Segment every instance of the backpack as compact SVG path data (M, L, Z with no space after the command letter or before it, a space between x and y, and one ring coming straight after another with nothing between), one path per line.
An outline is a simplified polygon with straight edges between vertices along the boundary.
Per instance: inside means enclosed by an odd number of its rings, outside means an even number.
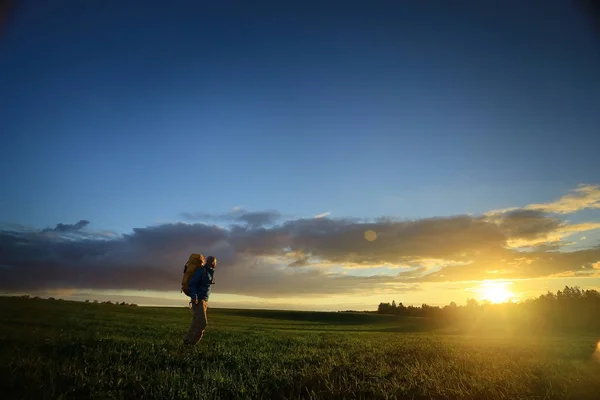
M204 267L202 262L203 258L202 254L196 253L192 253L184 267L183 272L183 278L181 284L181 290L184 294L189 296L188 285L189 281L198 267Z

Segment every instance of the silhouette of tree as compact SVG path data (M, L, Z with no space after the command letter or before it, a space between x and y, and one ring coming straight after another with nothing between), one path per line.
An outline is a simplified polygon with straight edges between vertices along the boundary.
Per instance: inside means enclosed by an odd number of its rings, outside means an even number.
M468 300L467 298L466 306L470 308L475 308L479 305L478 304L477 300L473 298L469 298Z
M458 306L454 301L442 308L425 304L417 307L411 305L406 307L401 303L394 307L395 303L380 303L376 313L390 314L408 317L424 317L436 320L440 323L472 329L503 329L526 330L531 332L556 330L565 331L582 331L595 332L600 330L600 293L596 290L583 290L578 287L565 286L563 290L559 290L556 294L549 292L533 299L529 299L520 303L513 303L493 304L489 302L479 302L475 299L469 298L464 306Z

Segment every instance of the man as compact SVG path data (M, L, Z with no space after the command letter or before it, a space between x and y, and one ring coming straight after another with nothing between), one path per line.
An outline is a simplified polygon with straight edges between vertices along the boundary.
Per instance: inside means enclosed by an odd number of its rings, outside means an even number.
M192 306L193 319L188 332L184 339L184 345L194 345L202 339L204 331L207 325L207 313L208 301L210 294L212 284L214 284L214 272L217 262L216 257L208 256L204 265L196 270L190 279L188 286L189 294Z

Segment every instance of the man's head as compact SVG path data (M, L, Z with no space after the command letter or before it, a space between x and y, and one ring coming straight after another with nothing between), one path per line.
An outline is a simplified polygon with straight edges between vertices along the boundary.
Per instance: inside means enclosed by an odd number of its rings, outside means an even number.
M208 256L206 259L206 265L209 267L214 269L216 267L217 261L215 257L213 256Z

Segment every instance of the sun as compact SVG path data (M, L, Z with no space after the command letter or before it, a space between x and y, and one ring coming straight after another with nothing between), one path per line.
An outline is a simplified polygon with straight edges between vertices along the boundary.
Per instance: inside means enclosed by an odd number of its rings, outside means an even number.
M501 283L491 282L487 282L482 284L480 290L482 294L482 299L487 300L493 303L503 303L509 301L515 295L507 289L508 283L503 282Z

